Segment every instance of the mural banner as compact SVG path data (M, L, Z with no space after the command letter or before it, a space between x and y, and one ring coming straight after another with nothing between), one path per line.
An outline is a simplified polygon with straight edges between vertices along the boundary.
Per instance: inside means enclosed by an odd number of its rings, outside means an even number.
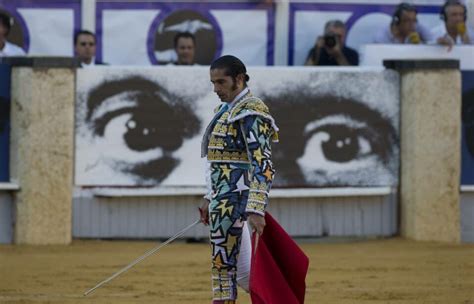
M213 115L213 110L220 102L209 80L209 69L204 67L179 67L169 66L162 68L98 68L77 70L76 149L75 184L81 186L204 186L205 160L200 158L200 145L203 132ZM276 170L275 187L381 186L393 186L398 184L399 152L399 78L397 72L378 69L336 69L256 67L249 69L251 91L268 105L280 129L280 143L273 145L273 159Z
M40 0L36 1L26 0L0 0L0 12L5 13L11 17L12 27L8 36L7 40L23 48L28 55L33 56L43 55L56 56L73 56L73 41L74 31L80 28L81 16L81 5L80 0Z
M99 44L97 59L110 64L119 65L129 64L136 65L165 64L177 60L174 50L173 37L180 32L190 32L196 36L197 64L208 65L216 58L226 54L232 54L240 58L249 65L273 65L274 27L274 4L240 3L165 2L132 2L102 1L97 3L96 12L97 16L96 23Z

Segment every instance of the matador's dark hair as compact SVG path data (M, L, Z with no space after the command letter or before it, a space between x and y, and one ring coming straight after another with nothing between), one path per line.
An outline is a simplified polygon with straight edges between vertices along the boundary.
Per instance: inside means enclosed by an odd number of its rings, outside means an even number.
M210 67L211 70L218 69L225 69L225 76L230 76L235 79L239 74L244 74L244 83L246 84L250 78L247 74L246 68L244 64L241 60L234 56L230 55L225 55L213 61Z

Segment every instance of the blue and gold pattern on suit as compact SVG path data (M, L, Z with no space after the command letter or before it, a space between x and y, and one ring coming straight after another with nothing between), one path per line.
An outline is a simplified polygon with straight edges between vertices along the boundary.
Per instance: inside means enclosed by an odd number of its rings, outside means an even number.
M231 123L227 122L230 112L226 110L217 120L213 128L209 138L209 143L207 149L207 159L211 162L234 162L250 164L250 163L242 132L238 130L240 129L238 122Z
M210 228L210 236L212 252L212 274L213 298L221 300L231 300L236 298L237 294L236 274L237 272L236 266L240 247L246 204L249 195L248 180L248 170L240 168L232 164L216 163L211 163L211 177L213 188L213 196L210 202L209 208Z
M213 261L212 276L214 299L227 300L233 300L237 296L236 273L237 260L239 253L243 223L249 213L256 213L264 215L274 174L271 159L271 141L277 141L277 128L265 104L260 99L253 97L250 93L241 98L229 111L224 104L214 110L216 115L206 130L203 140L202 150L210 165L210 178L212 193L209 207L210 225L210 235Z

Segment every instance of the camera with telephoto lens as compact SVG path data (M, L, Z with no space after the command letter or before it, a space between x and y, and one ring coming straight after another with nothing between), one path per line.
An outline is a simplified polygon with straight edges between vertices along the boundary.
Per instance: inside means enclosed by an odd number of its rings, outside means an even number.
M337 43L337 37L336 35L332 33L327 33L329 34L325 34L324 37L323 36L325 46L329 48L333 48Z

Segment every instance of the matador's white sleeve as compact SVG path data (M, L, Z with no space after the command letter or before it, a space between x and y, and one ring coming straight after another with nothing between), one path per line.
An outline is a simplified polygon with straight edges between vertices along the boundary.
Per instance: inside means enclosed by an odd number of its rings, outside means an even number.
M210 166L211 166L210 162L206 161L205 167L205 171L206 189L206 193L204 197L206 199L209 201L212 199L212 193L211 176L211 170Z

